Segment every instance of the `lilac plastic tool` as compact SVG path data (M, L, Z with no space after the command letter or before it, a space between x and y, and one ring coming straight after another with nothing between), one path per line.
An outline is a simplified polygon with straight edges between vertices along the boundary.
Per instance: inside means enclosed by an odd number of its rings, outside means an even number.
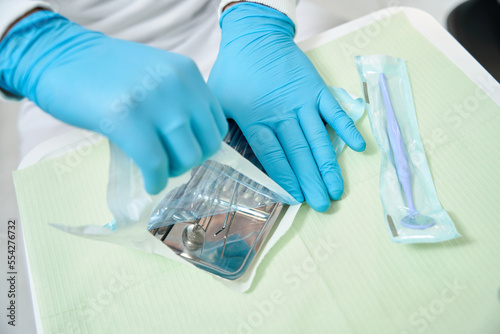
M408 214L401 221L402 225L409 228L422 229L430 227L434 225L435 221L431 218L420 214L415 207L412 195L411 178L411 172L408 163L405 147L398 123L394 112L392 106L385 76L382 72L379 76L380 86L386 111L388 133L391 147L393 152L393 156L399 181L403 189L408 207Z

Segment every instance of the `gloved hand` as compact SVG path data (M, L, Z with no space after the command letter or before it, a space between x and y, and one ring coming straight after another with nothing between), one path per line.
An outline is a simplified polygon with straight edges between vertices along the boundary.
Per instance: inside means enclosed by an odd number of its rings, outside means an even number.
M66 123L92 130L106 135L131 157L142 171L146 190L150 193L157 193L163 189L169 176L176 176L201 162L217 151L228 128L227 122L215 97L207 86L194 62L187 57L132 42L111 38L97 32L90 31L52 12L40 11L25 17L12 28L0 43L0 88L16 96L28 97L45 111Z
M326 121L346 143L350 147L358 152L364 150L366 144L352 121L341 108L310 61L294 42L294 24L287 16L276 10L262 5L245 2L235 4L224 11L220 19L222 38L218 57L207 82L217 97L227 117L236 121L268 174L272 178L299 201L305 200L316 211L328 210L330 199L339 199L343 192L343 182L339 166L322 119Z

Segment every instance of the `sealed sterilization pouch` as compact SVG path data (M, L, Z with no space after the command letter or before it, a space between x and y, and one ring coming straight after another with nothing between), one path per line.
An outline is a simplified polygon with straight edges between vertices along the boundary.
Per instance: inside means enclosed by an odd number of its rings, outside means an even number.
M145 192L141 172L128 156L117 147L110 143L110 170L107 199L114 220L104 226L89 225L76 227L56 225L60 229L83 237L115 243L151 253L155 253L185 263L189 262L197 267L220 277L237 289L243 291L247 289L263 256L290 226L297 211L299 203L265 174L263 169L236 123L230 120L228 133L220 150L209 160L180 176L168 180L167 186L160 194L153 196ZM356 122L364 112L364 101L359 98L355 99L341 88L329 88L332 94L350 117ZM330 128L328 131L337 155L341 154L344 144ZM267 237L273 231L273 238ZM287 205L297 205L292 208Z
M110 171L107 197L108 205L114 217L112 221L104 226L91 225L72 227L57 225L58 228L83 237L115 243L177 260L185 259L197 266L227 279L234 279L243 275L276 219L283 204L298 204L293 198L253 164L224 142L221 149L209 160L180 176L169 179L166 188L157 195L150 195L145 191L141 172L131 159L115 145L110 144Z
M361 81L372 131L382 156L380 175L380 195L384 212L384 217L390 237L394 242L409 243L440 242L460 236L447 212L443 209L438 199L420 136L407 67L404 59L381 55L355 57L355 61Z

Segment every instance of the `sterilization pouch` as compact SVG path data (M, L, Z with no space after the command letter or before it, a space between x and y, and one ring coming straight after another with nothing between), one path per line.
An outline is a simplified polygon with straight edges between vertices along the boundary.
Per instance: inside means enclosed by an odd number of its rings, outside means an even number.
M443 209L438 199L420 136L407 67L404 59L381 55L357 56L355 61L361 81L372 131L382 156L380 172L380 195L384 212L384 217L390 237L395 242L407 243L440 242L460 236L447 212Z

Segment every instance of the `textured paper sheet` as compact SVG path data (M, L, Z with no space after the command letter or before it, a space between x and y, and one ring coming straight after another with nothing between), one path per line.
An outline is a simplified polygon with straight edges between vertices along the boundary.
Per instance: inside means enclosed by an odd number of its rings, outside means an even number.
M350 50L365 54L383 53L407 59L421 134L440 200L455 222L463 238L440 244L418 245L401 245L390 242L385 229L378 191L378 180L380 157L366 115L358 124L367 141L367 149L363 154L346 150L340 160L346 186L345 196L325 214L316 213L306 205L302 206L291 228L263 260L250 291L244 294L231 291L201 271L166 259L117 246L71 237L49 226L49 222L65 222L76 225L105 223L112 218L106 206L107 145L98 145L73 162L69 172L58 178L53 159L16 172L14 177L34 285L44 331L50 333L312 333L498 333L500 326L500 222L498 216L499 188L500 108L488 98L451 62L410 25L402 12L364 30L365 38L356 31L307 53L330 86L341 86L361 97L360 85Z

